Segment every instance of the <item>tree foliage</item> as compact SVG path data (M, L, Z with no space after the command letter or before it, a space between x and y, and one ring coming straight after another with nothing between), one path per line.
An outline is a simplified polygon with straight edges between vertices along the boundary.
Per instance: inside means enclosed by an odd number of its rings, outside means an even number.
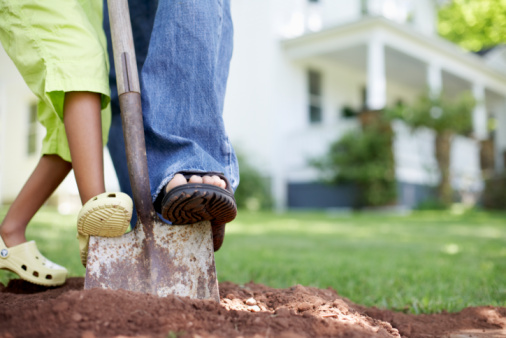
M431 95L428 93L421 95L417 101L411 105L400 104L393 108L385 110L387 115L390 119L401 119L414 129L422 127L426 127L432 129L437 133L441 133L445 131L450 131L457 134L469 134L472 129L472 114L475 104L475 100L471 94L467 92L452 100L442 93L438 95Z
M448 2L439 9L438 16L438 30L440 35L445 38L460 45L464 48L471 51L477 51L500 44L506 43L506 0L453 0Z

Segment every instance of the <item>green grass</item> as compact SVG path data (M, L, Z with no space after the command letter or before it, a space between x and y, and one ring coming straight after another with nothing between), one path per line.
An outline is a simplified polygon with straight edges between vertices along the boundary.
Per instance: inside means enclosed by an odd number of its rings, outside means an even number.
M228 225L226 240L221 250L215 254L219 281L227 280L240 284L253 281L277 288L284 288L299 284L321 288L333 287L341 295L359 304L419 313L431 313L446 310L452 312L468 306L489 305L506 306L506 214L481 212L453 213L449 211L415 212L407 216L380 214L333 214L322 212L292 212L281 215L270 213L252 213L241 211L236 221ZM60 216L54 210L46 208L39 213L28 230L28 238L37 240L40 250L49 258L67 267L73 276L84 276L84 269L80 266L75 229L75 216ZM4 283L15 275L1 271L0 282ZM2 208L0 217L6 212Z
M467 306L478 305L506 305L506 215L475 212L458 215L443 211L437 212L418 212L408 216L383 215L379 214L333 215L322 213L290 213L283 215L241 213L237 220L229 225L225 245L216 255L219 278L242 284L251 280L273 287L285 288L297 284L322 288L332 287L341 295L359 304L423 313L438 312L442 310L457 311Z

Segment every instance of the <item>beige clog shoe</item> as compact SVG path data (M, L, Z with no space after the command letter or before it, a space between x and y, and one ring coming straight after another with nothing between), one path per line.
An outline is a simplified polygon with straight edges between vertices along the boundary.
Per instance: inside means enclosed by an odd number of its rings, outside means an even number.
M35 284L46 286L58 286L64 284L67 276L67 270L63 267L52 262L43 256L39 251L34 241L30 241L8 248L0 236L0 269L4 269L9 270L17 274L22 279Z

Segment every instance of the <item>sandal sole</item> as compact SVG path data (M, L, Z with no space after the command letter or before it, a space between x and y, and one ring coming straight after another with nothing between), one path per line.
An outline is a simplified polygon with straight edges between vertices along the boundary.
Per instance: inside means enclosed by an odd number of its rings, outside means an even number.
M237 208L235 200L232 195L220 188L212 186L204 186L200 184L193 184L189 183L175 188L170 191L162 207L162 216L176 225L180 225L191 224L202 221L211 221L214 251L218 251L223 244L225 233L225 224L231 222L237 216Z
M225 190L216 187L199 184L192 184L190 183L185 185L176 187L169 192L162 209L162 216L176 225L184 225L204 221L211 221L211 225L220 225L231 221L237 216L237 208L233 196L227 194Z

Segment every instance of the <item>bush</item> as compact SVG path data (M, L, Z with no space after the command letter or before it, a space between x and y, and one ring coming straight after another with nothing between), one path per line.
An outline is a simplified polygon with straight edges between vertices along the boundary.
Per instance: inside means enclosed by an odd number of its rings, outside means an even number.
M332 144L328 152L324 157L311 161L313 166L320 170L327 182L332 184L351 183L355 184L359 189L358 199L355 204L359 207L364 206L378 206L387 205L395 202L397 195L396 182L392 149L392 133L390 129L377 122L364 127L362 132L353 131L346 134L340 139Z
M259 171L248 162L243 154L237 154L240 172L240 183L235 193L235 197L238 208L242 208L250 210L269 209L273 207L273 201L270 189L270 184L269 180L261 175Z

